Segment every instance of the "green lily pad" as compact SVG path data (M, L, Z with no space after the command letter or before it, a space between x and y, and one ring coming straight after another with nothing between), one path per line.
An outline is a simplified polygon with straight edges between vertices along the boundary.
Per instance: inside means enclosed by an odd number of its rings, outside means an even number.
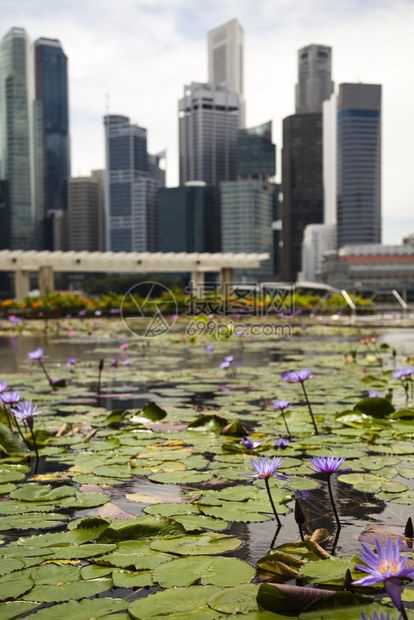
M391 403L387 399L383 398L375 397L377 398L366 398L362 399L355 404L354 410L358 410L367 415L377 418L383 418L386 416L395 412L395 409Z
M188 588L180 588L168 589L137 600L130 604L128 611L131 616L136 620L162 620L169 617L174 618L196 617L199 620L217 620L217 612L210 608L206 601L207 597L217 591L217 586L192 586Z
M25 566L23 562L21 560L17 559L8 559L3 557L2 560L0 568L0 576L2 576L10 573L17 570L23 569Z
M349 559L342 559L331 557L327 559L316 561L311 561L301 567L300 570L301 575L306 578L309 583L322 583L343 578L345 575L347 569L354 570L356 565Z
M197 536L187 536L179 538L169 539L155 540L150 543L150 548L154 550L181 555L213 555L236 549L241 545L241 540L224 534L207 533Z
M248 583L255 577L255 571L250 565L235 558L220 557L196 556L191 556L184 558L180 558L159 566L153 571L153 579L163 587L167 588L175 586L191 586L195 581L200 580L201 585L234 586L243 583Z
M16 571L4 576L0 578L0 601L5 601L8 599L20 597L33 588L34 582L31 577L29 571L24 570L22 571Z
M16 529L20 529L24 530L29 529L49 529L63 524L68 518L66 515L54 513L48 513L44 514L40 513L27 513L21 516L16 515L5 517L0 517L0 531L4 531Z
M39 603L31 603L24 601L11 601L4 603L0 603L0 617L4 620L12 620L39 607Z
M53 489L50 485L27 484L27 485L12 492L9 497L25 502L50 502L75 495L77 490L75 487L65 486L61 486Z
M246 585L230 588L226 588L210 595L207 599L208 605L216 611L226 613L232 613L234 612L244 614L257 610L258 606L257 601L257 597L259 586L254 584L244 584Z
M153 580L151 575L151 571L147 570L133 571L118 569L112 571L113 586L120 588L140 588L154 585Z
M73 601L50 607L36 612L36 620L56 620L56 618L75 620L91 620L92 618L96 620L118 620L118 615L113 615L125 610L129 602L118 599L106 598L98 598L92 600L86 599L79 601Z
M41 585L35 585L30 592L26 594L23 598L30 601L55 603L64 602L71 600L76 600L94 596L112 588L112 578L102 578L93 580L79 580L71 582L66 582Z
M174 559L173 555L158 552L151 550L148 541L128 541L124 542L120 542L117 549L113 552L93 559L93 561L98 565L123 568L129 568L137 570L150 570L155 568L160 564Z

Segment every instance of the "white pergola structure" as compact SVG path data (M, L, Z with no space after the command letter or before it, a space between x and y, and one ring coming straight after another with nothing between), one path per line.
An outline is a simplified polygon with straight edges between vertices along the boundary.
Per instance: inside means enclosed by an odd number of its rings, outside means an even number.
M11 271L15 273L15 297L19 301L25 298L29 291L29 276L30 272L38 271L40 295L44 295L54 290L54 272L81 272L128 273L183 273L190 272L193 286L201 286L204 282L204 273L209 272L220 272L220 281L229 283L233 281L235 268L259 268L261 262L270 258L269 253L196 253L102 252L46 251L0 250L0 271Z

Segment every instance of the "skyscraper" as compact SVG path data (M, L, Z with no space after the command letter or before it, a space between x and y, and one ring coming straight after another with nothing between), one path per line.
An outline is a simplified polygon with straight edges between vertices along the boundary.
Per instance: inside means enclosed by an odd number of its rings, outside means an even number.
M304 230L308 224L319 224L323 222L322 140L322 113L307 113L289 116L283 120L282 179L283 204L282 211L282 253L281 276L284 281L296 281L297 275L301 270L301 249Z
M201 182L190 182L184 186L173 188L163 188L160 192L158 199L158 231L159 237L158 250L162 252L220 252L220 213L218 195L218 189Z
M32 81L32 62L30 41L24 29L20 28L12 28L4 37L0 44L0 179L7 180L9 208L9 248L26 250L35 248L35 183L33 165L32 115L31 103L33 99Z
M208 82L216 84L225 84L229 90L239 95L239 99L241 112L241 126L244 127L245 119L244 92L244 31L237 19L234 19L212 30L208 34Z
M238 136L238 176L241 178L250 178L262 180L267 180L275 175L275 156L276 148L272 141L272 120L261 125L251 128L240 130Z
M130 119L124 116L116 115L108 115L104 117L105 132L106 160L105 206L106 249L114 252L137 251L155 251L157 242L156 221L156 205L157 195L161 186L159 181L149 176L148 169L147 136L146 129L130 123Z
M35 135L36 209L38 244L39 249L60 249L52 231L57 223L52 220L67 210L67 185L70 174L69 141L68 90L67 58L59 41L55 39L41 38L34 42L35 82L34 127Z
M87 251L91 252L103 250L103 237L102 233L103 223L103 199L101 188L101 177L103 177L103 170L92 171L91 176L87 177L77 177L69 179L68 190L68 249L72 251Z
M338 109L337 118L337 206L338 248L350 244L381 243L381 84L340 84L337 105Z
M193 83L184 87L184 96L179 102L179 152L180 186L189 181L203 181L208 185L218 186L221 181L236 179L237 174L237 138L240 125L240 117L239 96L231 91L224 85Z
M320 45L312 44L301 48L298 52L298 83L295 90L296 106L296 113L313 112L322 112L322 102L330 97L333 91L334 85L331 78L331 63L332 51L331 47Z

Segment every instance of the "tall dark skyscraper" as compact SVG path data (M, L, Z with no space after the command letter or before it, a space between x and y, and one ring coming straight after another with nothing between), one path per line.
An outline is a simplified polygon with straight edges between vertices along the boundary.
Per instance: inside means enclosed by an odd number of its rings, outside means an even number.
M55 218L61 216L67 209L68 181L70 174L69 139L68 85L67 58L59 41L55 39L41 38L34 42L35 85L34 122L35 148L36 201L36 212L38 245L40 249L57 249L53 231Z
M138 251L155 251L157 243L157 196L162 183L150 176L148 161L146 129L130 123L130 118L119 115L108 115L104 117L106 154L105 206L106 250L117 252Z
M272 120L259 126L240 130L238 136L237 150L238 158L238 178L266 180L275 175L276 168L275 161L276 148L272 141Z
M220 182L237 179L237 139L240 126L240 109L239 96L231 91L224 85L193 83L184 87L184 96L179 102L179 156L180 186L189 181L204 181L207 185L218 186Z
M24 29L20 28L12 28L3 38L0 44L0 179L7 181L7 188L9 211L9 237L7 245L10 249L21 249L26 250L35 248L35 184L32 151L33 140L31 107L33 98L31 87L32 81L32 65L30 41Z
M304 230L308 224L322 223L324 215L323 210L323 180L322 157L322 113L317 113L291 115L283 120L282 179L283 205L282 210L282 253L281 276L284 281L296 281L298 273L301 269L301 248Z
M358 84L340 84L337 102L337 209L338 247L350 244L381 243L381 85L356 83Z

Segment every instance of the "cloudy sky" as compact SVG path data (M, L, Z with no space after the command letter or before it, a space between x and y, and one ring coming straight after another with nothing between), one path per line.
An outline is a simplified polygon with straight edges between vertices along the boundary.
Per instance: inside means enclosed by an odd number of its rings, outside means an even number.
M25 27L32 41L41 36L60 39L69 60L70 114L72 149L72 176L88 175L90 170L104 167L103 115L108 111L129 116L133 122L147 128L149 151L156 152L167 148L167 185L178 185L177 101L182 96L184 84L207 80L207 31L237 17L245 30L245 75L248 127L273 119L273 138L278 148L277 167L280 180L281 120L294 112L294 86L297 80L297 49L311 43L330 45L333 49L333 78L336 85L343 82L379 83L383 85L383 237L384 243L400 243L403 235L414 231L414 203L412 178L414 171L414 82L412 64L414 57L414 0L228 0L83 0L0 0L0 38L13 26Z

